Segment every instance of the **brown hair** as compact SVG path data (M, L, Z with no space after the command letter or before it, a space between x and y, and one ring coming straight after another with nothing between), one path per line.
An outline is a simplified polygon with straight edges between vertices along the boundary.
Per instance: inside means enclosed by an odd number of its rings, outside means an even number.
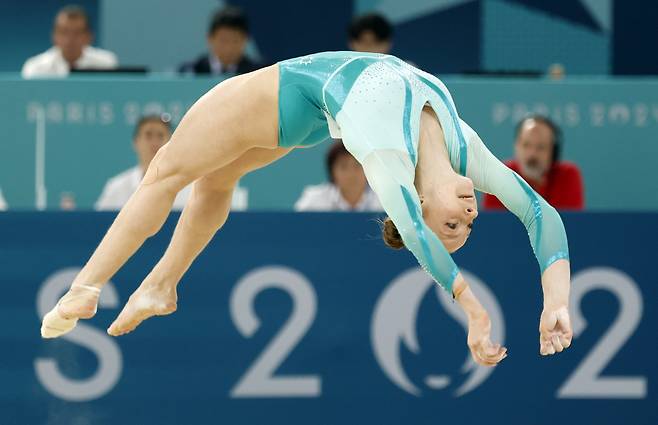
M156 122L162 124L169 130L170 134L172 129L170 124L171 118L168 113L164 113L159 115L155 114L145 115L140 118L136 124L133 131L133 139L136 139L142 127L146 124L152 122Z
M394 249L400 249L405 246L403 241L395 225L391 219L387 217L382 223L382 237L386 245Z
M68 5L61 8L58 12L56 16L63 15L70 19L83 19L85 22L85 28L87 31L91 31L91 27L88 14L86 12L83 8L77 5Z
M345 147L342 141L337 141L328 149L326 156L326 167L329 180L331 183L335 183L334 181L333 168L335 164L339 157L346 155L351 157L351 154Z

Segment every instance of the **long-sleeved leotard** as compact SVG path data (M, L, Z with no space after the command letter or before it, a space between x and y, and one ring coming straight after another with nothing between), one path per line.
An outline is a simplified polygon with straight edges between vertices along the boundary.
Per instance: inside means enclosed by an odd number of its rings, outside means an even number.
M286 146L312 144L331 132L333 137L341 137L346 147L363 166L368 182L379 198L384 209L395 224L406 246L414 255L420 264L442 287L451 292L458 268L440 240L424 222L414 182L417 159L421 110L426 104L432 107L440 122L453 169L473 180L476 189L495 195L523 222L542 272L557 259L568 258L567 240L562 222L557 212L532 190L528 184L491 154L479 137L458 115L453 101L448 91L440 80L391 56L343 52L333 52L293 59L280 63L280 144ZM313 124L302 128L295 119L301 117L289 112L295 108L306 111L306 115L312 114Z

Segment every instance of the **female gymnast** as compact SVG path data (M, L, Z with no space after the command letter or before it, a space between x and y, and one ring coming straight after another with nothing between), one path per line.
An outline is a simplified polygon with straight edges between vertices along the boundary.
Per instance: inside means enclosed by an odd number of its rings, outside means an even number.
M54 338L72 330L79 319L90 319L95 313L101 288L148 238L159 231L179 190L194 181L193 192L182 214L166 252L132 296L107 332L114 337L130 332L148 317L169 314L176 310L178 282L193 261L227 219L233 189L242 175L279 159L296 147L307 147L332 137L339 139L362 165L369 183L390 218L384 222L384 239L393 248L407 247L436 282L450 292L467 314L469 325L467 342L475 362L492 367L506 357L506 349L490 341L491 321L449 255L465 243L477 214L474 188L496 195L525 225L541 270L545 306L540 319L540 353L547 356L570 346L572 334L567 307L570 282L570 271L565 231L559 215L516 174L505 166L490 153L476 133L458 117L451 95L440 80L392 56L352 52L329 52L291 59L254 72L226 80L201 97L185 115L168 143L158 151L136 192L119 213L104 238L57 305L43 318L42 337Z

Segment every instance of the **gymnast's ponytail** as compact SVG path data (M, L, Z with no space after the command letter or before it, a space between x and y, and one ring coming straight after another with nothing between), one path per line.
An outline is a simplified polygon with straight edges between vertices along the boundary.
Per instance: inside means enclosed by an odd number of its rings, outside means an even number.
M400 249L405 246L403 241L395 225L391 219L387 217L382 223L382 237L386 245L394 249Z

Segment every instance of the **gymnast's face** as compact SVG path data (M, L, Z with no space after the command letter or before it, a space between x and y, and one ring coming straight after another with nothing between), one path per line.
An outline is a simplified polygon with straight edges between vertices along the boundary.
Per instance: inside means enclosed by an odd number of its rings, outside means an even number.
M169 139L171 135L168 127L160 121L153 120L144 122L139 129L134 139L134 148L138 157L139 162L142 169L145 171L157 152Z
M208 36L208 44L211 51L219 60L224 65L234 65L238 63L243 56L246 45L249 36L242 30L224 26L217 29Z
M424 194L422 201L423 218L426 223L439 238L450 253L455 252L464 245L471 232L474 221L478 214L473 184L469 178L458 175L455 179L449 183L442 185L441 188L429 194Z

